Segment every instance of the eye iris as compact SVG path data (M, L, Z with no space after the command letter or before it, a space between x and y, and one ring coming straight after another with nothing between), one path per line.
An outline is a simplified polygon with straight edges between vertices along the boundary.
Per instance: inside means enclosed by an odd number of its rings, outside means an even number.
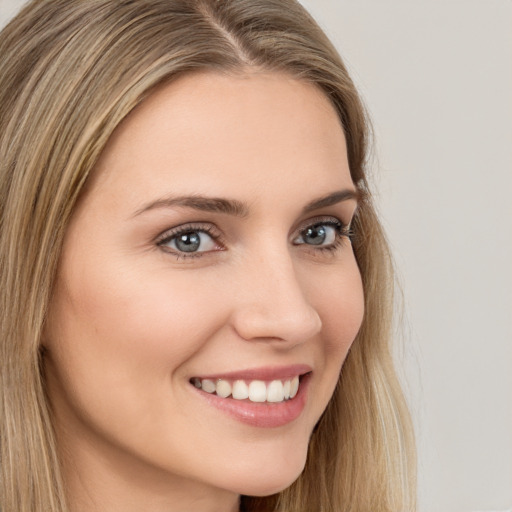
M327 235L326 231L325 226L319 225L321 226L314 226L307 228L303 235L304 241L309 244L314 245L319 245L324 243Z
M191 232L187 233L184 233L178 236L175 241L176 247L179 250L185 252L192 252L197 251L201 243L200 235L196 232Z

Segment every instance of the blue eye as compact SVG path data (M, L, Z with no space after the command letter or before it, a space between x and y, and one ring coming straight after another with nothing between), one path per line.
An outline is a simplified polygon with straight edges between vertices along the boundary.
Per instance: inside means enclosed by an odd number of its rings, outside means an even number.
M312 245L327 245L331 244L335 241L336 237L336 231L333 226L321 225L317 225L309 227L303 231L300 237L304 243Z
M306 244L304 245L317 246L324 249L336 247L342 237L349 236L348 230L341 222L334 220L319 222L311 225L300 231L299 236L293 240L294 244L299 245Z
M218 245L211 235L204 230L187 228L189 229L179 231L173 234L169 235L158 243L159 246L168 248L177 253L198 253L212 251L218 248Z

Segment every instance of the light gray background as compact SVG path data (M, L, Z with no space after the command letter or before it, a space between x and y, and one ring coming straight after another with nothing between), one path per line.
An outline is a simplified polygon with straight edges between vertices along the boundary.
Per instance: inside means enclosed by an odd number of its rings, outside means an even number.
M303 0L336 44L358 84L372 116L376 133L375 179L381 212L395 255L405 298L405 337L398 358L405 363L404 376L418 433L420 512L463 512L512 509L512 0ZM18 0L0 0L0 26L24 3Z

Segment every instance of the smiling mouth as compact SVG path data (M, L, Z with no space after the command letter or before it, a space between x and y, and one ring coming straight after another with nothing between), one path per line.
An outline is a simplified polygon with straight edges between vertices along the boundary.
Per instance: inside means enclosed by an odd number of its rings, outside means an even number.
M251 380L205 379L195 378L191 379L191 383L197 388L207 393L216 395L221 398L239 400L245 400L256 403L277 403L293 399L297 395L300 386L301 376L297 375L288 379L267 381L259 380Z

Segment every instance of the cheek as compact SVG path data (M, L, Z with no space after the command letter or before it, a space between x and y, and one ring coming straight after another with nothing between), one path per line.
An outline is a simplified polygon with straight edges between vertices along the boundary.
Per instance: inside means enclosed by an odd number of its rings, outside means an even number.
M160 366L169 370L169 363L174 361L177 366L200 348L200 341L220 324L224 314L200 284L174 276L173 280L167 283L161 279L131 271L133 278L126 278L129 273L125 272L124 277L119 280L90 275L68 287L67 297L62 302L68 306L62 307L59 322L62 331L62 342L72 350L78 349L82 352L99 352L108 357L109 364L125 364L131 360L138 367L137 361L150 360L156 369Z
M364 294L359 270L354 257L351 253L335 268L320 269L316 271L314 280L310 278L308 290L312 303L320 316L322 321L322 329L321 342L316 344L316 349L322 353L319 359L322 363L318 366L319 373L322 377L318 382L318 387L315 391L318 398L312 404L315 423L324 411L331 397L338 382L341 369L347 355L360 329L364 313ZM310 272L306 274L310 276L314 274Z
M315 306L321 317L326 352L335 357L339 361L344 359L361 326L364 314L364 297L361 276L354 258L344 263L343 268L338 271L333 271L323 280L324 286L317 286L314 299Z
M155 402L155 410L162 405L162 396L169 393L171 379L180 375L181 367L200 350L205 342L223 323L225 316L221 304L212 297L200 281L193 282L183 274L175 276L167 282L163 272L142 272L135 268L109 268L105 265L88 264L89 271L64 274L57 285L50 314L47 335L52 364L51 369L57 377L59 391L82 412L112 415L113 403L120 413L148 410L148 402ZM107 399L104 389L110 390Z

